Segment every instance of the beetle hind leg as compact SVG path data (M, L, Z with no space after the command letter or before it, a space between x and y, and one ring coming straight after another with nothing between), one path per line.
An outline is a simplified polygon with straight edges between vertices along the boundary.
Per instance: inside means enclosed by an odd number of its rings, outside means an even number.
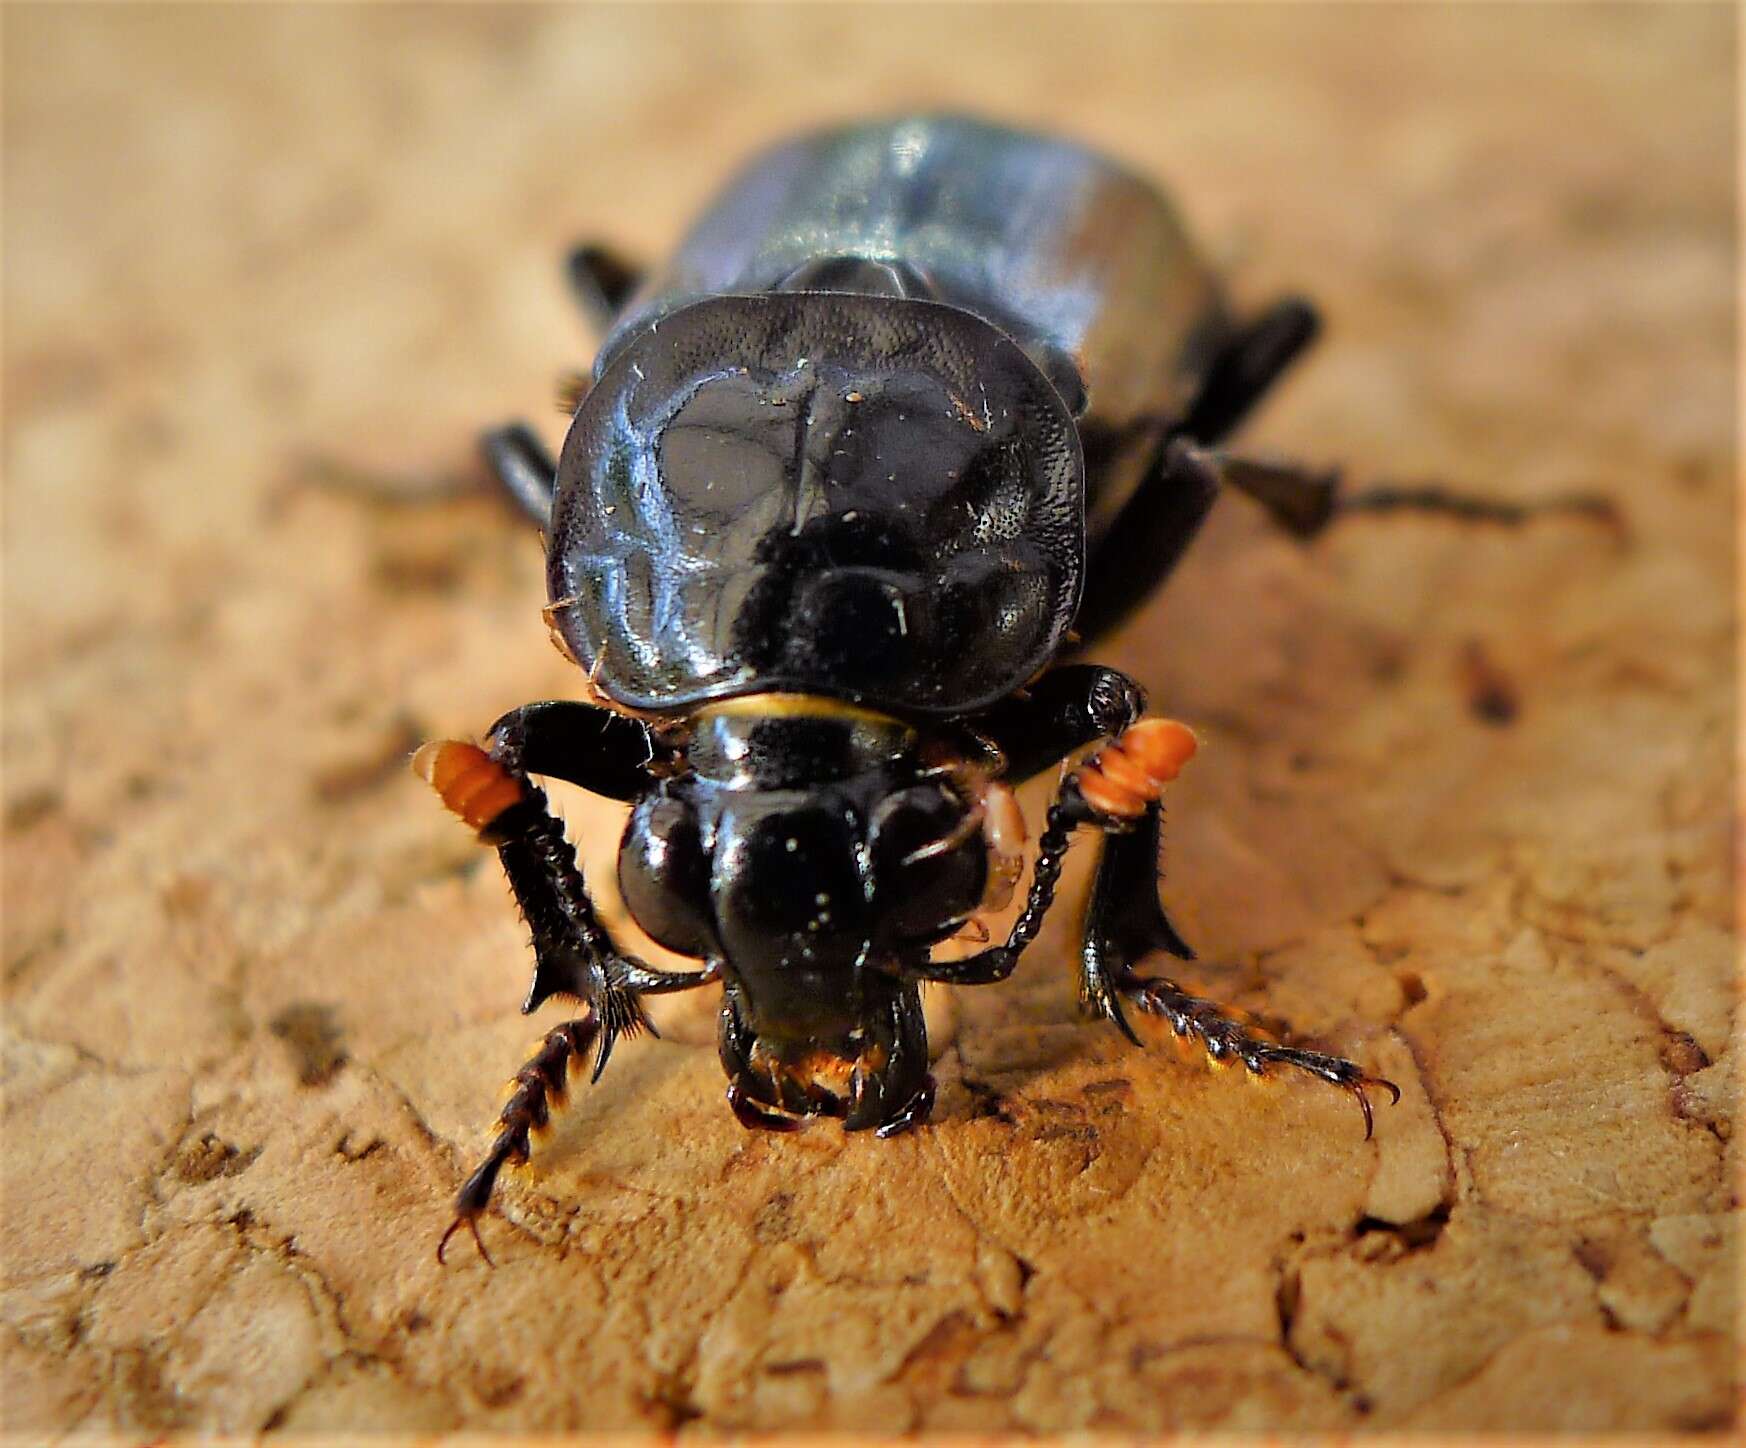
M1518 528L1540 517L1561 515L1582 518L1617 529L1623 524L1616 502L1600 493L1573 491L1522 502L1463 492L1433 483L1406 485L1382 483L1359 489L1343 489L1339 468L1319 469L1292 461L1217 453L1205 455L1221 481L1259 502L1280 526L1297 538L1310 539L1344 518L1367 513L1413 513L1437 515L1463 522Z
M1254 406L1319 335L1321 326L1318 312L1305 298L1292 296L1279 300L1242 328L1220 351L1180 431L1203 444L1217 442L1240 425Z

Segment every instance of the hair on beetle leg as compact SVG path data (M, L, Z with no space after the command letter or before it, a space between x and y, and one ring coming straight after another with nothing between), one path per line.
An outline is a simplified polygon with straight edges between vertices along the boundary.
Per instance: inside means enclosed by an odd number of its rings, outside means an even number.
M559 411L567 415L573 415L585 400L594 383L590 372L578 370L565 370L558 375L554 389L554 400Z

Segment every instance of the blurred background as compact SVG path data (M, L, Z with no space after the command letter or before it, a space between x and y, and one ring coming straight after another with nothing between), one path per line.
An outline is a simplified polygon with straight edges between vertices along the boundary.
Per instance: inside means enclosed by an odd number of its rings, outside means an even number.
M1737 19L1730 6L83 6L4 9L4 1193L5 1428L13 1432L382 1427L1010 1429L1705 1428L1732 1412L1735 1251L1731 1043ZM902 1142L748 1139L721 1108L707 1002L619 1057L485 1224L500 1269L430 1260L453 1191L538 1023L518 1018L526 948L497 872L404 768L419 739L477 732L508 707L576 687L544 639L539 541L476 486L475 431L526 414L557 444L554 376L590 358L558 262L583 237L655 259L751 149L808 125L917 108L956 108L1081 138L1166 184L1245 305L1301 289L1325 310L1329 335L1245 433L1254 446L1345 466L1357 481L1435 481L1515 499L1590 488L1620 501L1625 535L1566 521L1488 532L1428 519L1354 522L1307 551L1228 502L1170 588L1103 653L1209 741L1173 802L1166 895L1222 997L1272 1008L1401 1082L1408 1096L1363 1146L1348 1103L1297 1087L1257 1090L1076 1024L1063 920L1010 987L942 1007L939 1124ZM572 828L603 882L619 828L612 809L566 797Z

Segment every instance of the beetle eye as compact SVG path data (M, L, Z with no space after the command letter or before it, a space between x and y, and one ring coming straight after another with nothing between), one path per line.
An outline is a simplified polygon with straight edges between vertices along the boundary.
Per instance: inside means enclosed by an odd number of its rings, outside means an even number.
M618 859L619 891L632 917L661 946L695 958L710 955L716 950L714 928L709 909L709 855L704 846L697 814L689 799L663 792L652 792L641 801L627 823Z
M875 812L870 829L878 918L886 938L894 944L921 944L949 936L981 902L988 863L979 813L942 787L930 785L907 789L887 798Z

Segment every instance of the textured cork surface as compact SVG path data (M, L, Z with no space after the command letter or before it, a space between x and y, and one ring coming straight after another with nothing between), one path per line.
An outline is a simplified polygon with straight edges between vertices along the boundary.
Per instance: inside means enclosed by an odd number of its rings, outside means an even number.
M1733 901L1733 20L1725 9L725 10L8 8L5 18L4 1421L12 1433L386 1429L1012 1429L1715 1428L1734 1407ZM1167 180L1246 301L1302 286L1325 306L1331 335L1264 412L1248 441L1396 480L1430 478L1519 500L1590 488L1619 500L1625 534L1566 519L1511 532L1431 519L1361 519L1304 549L1232 499L1166 592L1103 652L1206 740L1172 797L1165 894L1221 998L1274 1011L1403 1085L1368 1145L1349 1099L1304 1080L1260 1085L1076 1020L1066 911L1006 987L935 999L941 1093L934 1125L900 1140L746 1134L723 1107L708 1000L661 1007L666 1040L625 1044L481 1224L499 1266L431 1250L508 1077L548 1021L518 1017L526 947L496 868L405 768L418 739L475 732L511 705L576 689L543 635L537 540L464 482L473 428L528 413L555 439L552 374L587 360L554 260L582 235L656 255L730 164L756 143L820 119L945 103L1073 132ZM615 846L615 811L566 794L563 806L598 875Z

